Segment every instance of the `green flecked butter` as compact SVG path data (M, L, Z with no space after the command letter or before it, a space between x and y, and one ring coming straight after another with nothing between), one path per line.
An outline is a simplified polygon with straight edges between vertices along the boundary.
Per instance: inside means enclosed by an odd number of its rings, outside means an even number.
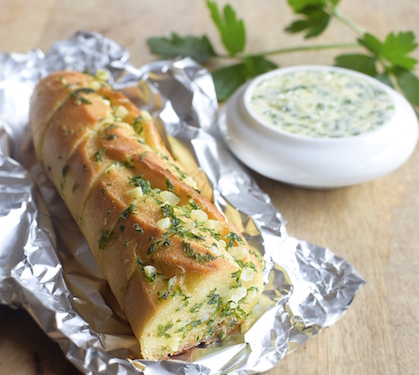
M389 95L377 85L362 77L347 73L343 71L311 70L302 70L282 74L272 75L261 81L256 85L251 93L250 106L256 116L263 121L284 131L299 135L316 138L339 138L358 135L375 129L386 123L392 116L394 112L394 105Z

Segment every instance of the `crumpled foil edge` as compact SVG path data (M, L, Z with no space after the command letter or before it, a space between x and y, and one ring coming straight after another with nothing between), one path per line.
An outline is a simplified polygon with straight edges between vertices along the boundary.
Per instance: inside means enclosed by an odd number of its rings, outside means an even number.
M272 368L288 353L340 318L349 306L358 290L365 282L352 266L329 250L288 236L283 219L272 203L223 145L214 126L217 108L215 94L207 71L188 59L151 63L137 69L130 64L128 51L115 42L95 33L78 32L70 39L56 43L45 56L39 49L25 54L0 54L0 84L0 178L0 227L5 228L0 235L0 303L16 308L24 307L48 335L60 345L67 358L87 375L102 372L124 374L142 373L147 374L179 373L196 374L242 374L263 372ZM262 299L267 307L263 312L263 319L258 319L242 339L222 347L191 362L177 359L158 362L120 359L105 350L107 335L95 330L74 309L74 297L68 288L60 252L57 248L57 236L47 208L54 195L39 166L33 164L23 145L28 147L28 137L23 131L27 122L28 102L12 100L16 92L30 94L37 80L53 70L69 69L94 72L99 68L110 72L111 82L116 88L122 88L141 78L147 81L149 90L162 94L164 100L158 112L169 134L186 142L210 181L213 189L215 205L225 213L233 206L243 228L252 227L251 233L245 233L247 240L262 253L266 263L264 275L265 287ZM161 82L179 83L192 93L191 110L186 115L175 113L176 99L165 93L165 85Z

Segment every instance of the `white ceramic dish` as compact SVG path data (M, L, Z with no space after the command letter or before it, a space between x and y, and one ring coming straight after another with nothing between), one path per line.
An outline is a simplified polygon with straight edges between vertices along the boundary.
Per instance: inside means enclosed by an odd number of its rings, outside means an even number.
M415 112L405 98L394 90L369 76L351 70L326 66L298 66L276 70L258 77L241 87L228 101L220 112L219 127L226 144L235 156L250 168L267 177L294 185L311 188L334 188L352 185L371 180L391 172L403 164L409 157L415 148L418 138L418 122ZM315 69L340 70L366 79L386 92L391 98L395 107L393 115L389 121L375 130L358 135L340 138L314 138L292 134L274 126L269 126L254 115L247 100L248 94L259 81L270 75L305 69Z

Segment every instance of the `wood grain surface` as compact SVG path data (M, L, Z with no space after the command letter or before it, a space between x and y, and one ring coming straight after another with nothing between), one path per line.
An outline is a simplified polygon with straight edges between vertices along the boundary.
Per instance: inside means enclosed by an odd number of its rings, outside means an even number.
M281 362L278 366L266 374L272 375L313 374L418 374L419 340L419 230L419 148L399 170L374 181L351 187L326 191L307 190L290 186L262 177L255 172L251 172L263 190L268 193L287 222L287 229L291 235L330 248L335 253L351 262L367 281L344 316L333 326L323 331ZM149 53L145 40L151 36L168 36L173 30L180 34L208 35L218 50L220 46L218 35L208 16L204 1L180 0L127 0L123 2L104 0L75 0L71 1L49 0L0 0L0 51L25 53L37 47L47 51L55 41L70 37L76 30L89 30L96 31L119 42L130 50L133 63L138 66L155 58ZM17 311L0 305L0 374L78 374L77 370L65 358L56 344L47 337L25 311ZM307 44L353 42L356 36L343 25L334 22L324 35L316 40L306 41L300 36L291 36L283 32L284 27L294 18L285 0L235 0L230 2L246 23L248 34L247 51L254 52ZM341 0L341 10L364 28L383 38L390 31L412 31L419 36L419 0ZM333 64L333 57L342 51L328 50L324 51L297 53L276 56L274 60L282 66L306 63Z

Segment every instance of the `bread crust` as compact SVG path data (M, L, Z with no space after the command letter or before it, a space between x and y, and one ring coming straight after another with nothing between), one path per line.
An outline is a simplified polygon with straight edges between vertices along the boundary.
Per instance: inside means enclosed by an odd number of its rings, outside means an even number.
M226 222L225 217L206 199L200 195L191 179L165 148L151 119L124 96L99 79L82 73L62 71L52 74L38 84L31 99L30 122L36 154L48 175L54 183L85 237L109 285L140 343L143 356L148 359L159 359L178 353L202 342L211 342L242 323L251 313L262 291L262 264L234 225Z

